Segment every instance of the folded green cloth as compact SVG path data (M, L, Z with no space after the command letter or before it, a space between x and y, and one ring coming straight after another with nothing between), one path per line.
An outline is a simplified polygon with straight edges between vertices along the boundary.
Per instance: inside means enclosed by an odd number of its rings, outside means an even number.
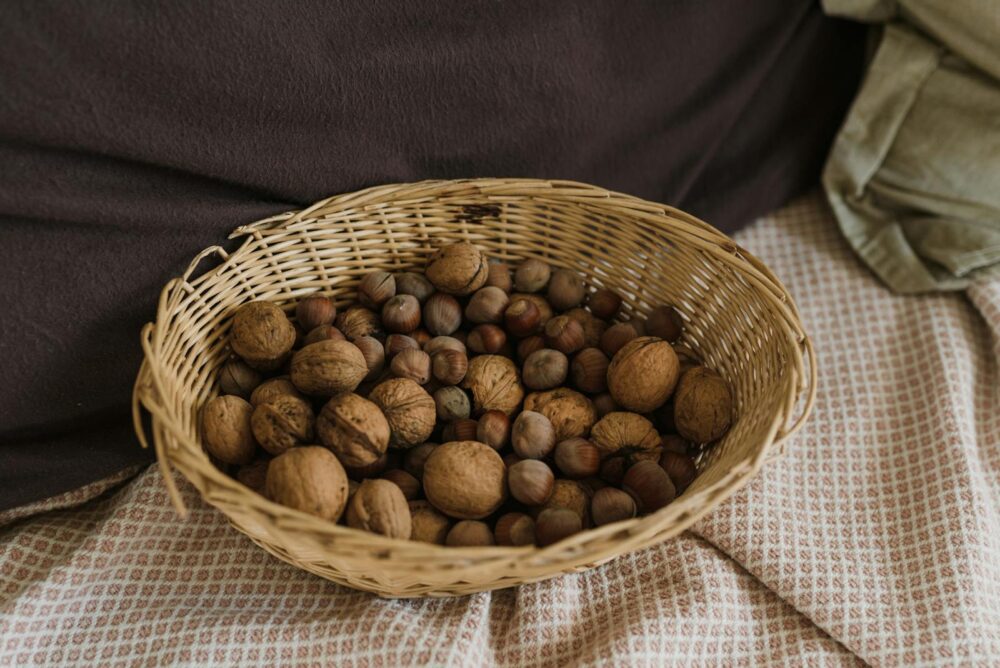
M862 87L835 142L824 171L823 185L843 232L860 256L895 291L905 293L963 289L979 275L1000 269L1000 14L993 0L950 0L944 3L915 0L823 0L827 13L886 25Z

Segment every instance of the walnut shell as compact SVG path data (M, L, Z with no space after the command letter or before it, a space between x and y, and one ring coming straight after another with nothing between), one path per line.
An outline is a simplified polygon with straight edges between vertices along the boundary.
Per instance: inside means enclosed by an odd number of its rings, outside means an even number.
M489 515L498 509L506 498L507 484L506 468L499 454L487 445L476 441L453 441L436 447L425 462L423 480L424 490L428 500L439 510L449 516L460 519L480 519Z
M390 427L383 413L375 403L353 393L343 393L333 397L324 405L316 421L316 432L321 443L332 451L345 466L358 467L374 463L387 449L390 436Z
M241 306L235 313L230 334L230 344L234 352L242 358L249 366L262 371L272 371L277 369L285 362L295 343L296 335L295 328L282 309L272 302L254 301Z
M246 400L234 395L216 396L201 409L201 423L204 446L207 452L226 464L246 464L252 460L256 449L251 423L251 418L254 409Z
M676 354L669 343L655 337L639 337L629 342L615 354L608 368L608 390L616 402L625 409L640 413L651 412L667 401L677 384L679 364Z
M411 515L411 523L412 527L410 540L435 544L444 545L446 537L451 526L451 522L448 517L437 511L428 501L421 500L408 502Z
M412 528L410 510L407 502L400 488L389 480L375 479L365 479L352 497L347 510L347 523L350 527L405 540L410 539Z
M349 492L348 479L342 466L335 456L326 449L318 446L307 446L290 450L271 461L268 467L265 486L266 496L275 502L334 522L339 520L347 503Z
M584 334L584 347L599 347L601 338L608 328L608 324L591 313L582 308L575 308L563 314L577 321L582 326Z
M354 391L369 372L368 365L364 355L358 347L347 341L326 340L309 345L296 352L292 359L290 374L293 384L300 390L308 394L329 395Z
M379 315L369 309L356 305L348 308L337 316L335 322L336 326L347 340L352 341L363 336L371 336L381 340L385 335Z
M269 403L280 396L287 395L294 396L301 399L305 398L296 388L287 376L279 376L265 381L256 387L250 397L250 403L255 407L265 403Z
M649 452L651 457L660 451L660 438L653 424L643 416L629 412L613 412L607 414L592 427L590 440L600 449L602 460L614 455Z
M485 284L489 271L486 257L474 245L464 242L460 242L441 247L431 257L424 275L438 290L447 294L462 296L473 293Z
M436 414L436 407L433 397L416 382L406 378L394 378L382 382L371 391L368 398L381 409L387 420L390 430L390 444L395 447L410 448L423 443L429 438L435 426Z
M479 414L489 410L500 410L510 416L516 411L524 396L524 391L521 384L516 365L508 358L497 355L481 355L471 359L461 386L472 392L475 413Z
M584 395L568 388L557 388L549 391L529 394L525 400L524 410L539 412L549 418L555 430L557 442L573 437L586 437L597 420L596 410L592 402Z
M728 429L732 420L733 404L732 394L727 382L717 373L700 365L689 370L681 377L674 400L674 422L678 432L685 438L696 443L706 443L720 438Z
M263 448L272 454L279 455L294 447L312 442L314 435L314 426L315 420L312 409L305 400L289 395L277 397L274 401L255 407L251 420L254 436Z

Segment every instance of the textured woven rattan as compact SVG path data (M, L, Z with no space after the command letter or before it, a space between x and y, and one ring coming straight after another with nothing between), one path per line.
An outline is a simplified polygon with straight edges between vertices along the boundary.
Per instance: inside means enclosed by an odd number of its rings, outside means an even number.
M672 208L575 182L516 179L484 179L385 185L331 198L304 209L238 228L230 237L244 240L232 254L217 246L203 250L182 276L169 282L161 293L155 323L146 324L141 335L145 358L136 382L133 405L134 422L142 445L147 447L142 408L151 414L148 426L163 476L179 514L185 515L171 472L177 470L240 530L273 555L335 582L389 596L459 595L535 581L587 568L678 534L750 480L809 415L815 390L815 357L789 294L761 262L709 225ZM358 277L376 268L394 271L421 266L437 245L458 240L472 241L493 257L515 263L533 256L583 273L592 284L614 288L625 296L624 313L641 312L666 301L676 305L687 323L683 341L732 383L738 417L727 436L699 460L700 476L680 498L655 514L586 531L546 548L451 548L387 538L333 524L270 502L216 469L201 448L197 426L198 407L218 392L215 372L228 355L227 340L230 317L238 306L253 299L275 300L290 310L299 298L318 291L336 298L339 306L354 300Z

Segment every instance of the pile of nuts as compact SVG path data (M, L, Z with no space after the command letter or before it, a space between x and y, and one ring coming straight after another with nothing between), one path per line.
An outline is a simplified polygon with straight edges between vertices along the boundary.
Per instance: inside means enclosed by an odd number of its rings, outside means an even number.
M515 269L490 261L471 243L440 247L422 273L373 271L357 286L357 303L338 311L332 299L312 295L297 303L294 321L276 304L258 301L245 304L234 314L229 341L234 355L219 371L220 394L201 409L203 446L219 465L235 467L237 479L276 502L322 518L391 537L454 546L549 545L582 530L654 512L685 491L698 474L693 456L728 431L733 411L732 393L725 379L676 347L684 322L669 304L653 309L646 318L616 322L623 300L612 290L588 287L577 273L530 258Z

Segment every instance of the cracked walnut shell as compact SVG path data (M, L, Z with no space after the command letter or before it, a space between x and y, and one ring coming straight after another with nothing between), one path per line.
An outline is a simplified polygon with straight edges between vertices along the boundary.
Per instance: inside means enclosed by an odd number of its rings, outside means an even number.
M529 394L524 403L524 410L542 413L551 421L555 431L556 442L573 437L586 437L597 420L596 410L593 403L584 395L569 388L561 387L548 391Z
M473 293L485 284L489 271L486 257L474 245L464 242L460 242L441 247L431 256L424 275L438 290L447 294L462 296Z

